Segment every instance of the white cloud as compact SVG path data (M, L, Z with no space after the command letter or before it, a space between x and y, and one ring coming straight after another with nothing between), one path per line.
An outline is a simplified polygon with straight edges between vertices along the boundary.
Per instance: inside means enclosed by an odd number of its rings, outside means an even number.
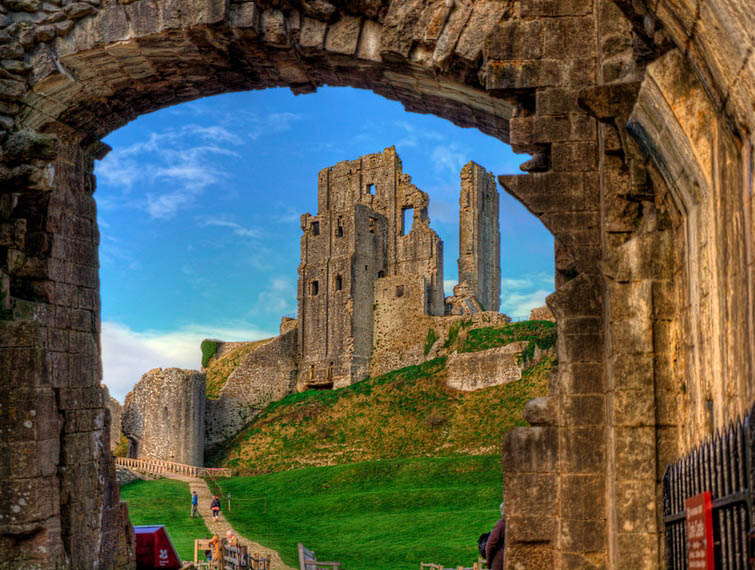
M129 199L137 207L144 209L152 218L163 220L171 218L182 208L191 204L206 188L227 178L227 174L218 164L217 156L240 158L239 154L222 145L240 145L243 139L221 126L211 126L187 125L180 128L151 133L147 139L123 148L116 148L97 165L97 174L103 182L122 191L120 196L99 195L98 202L104 209L122 206L125 197L140 185L159 183L161 187L171 189L161 193L147 192L145 196Z
M554 290L554 279L552 274L541 272L540 273L528 274L516 277L502 277L501 282L502 301L500 310L513 318L528 317L531 309L545 305L545 297Z
M500 311L513 318L528 318L531 310L535 308L545 305L545 297L549 295L552 291L542 290L543 289L531 292L521 293L510 292L502 294L502 299Z
M303 116L299 114L287 112L281 113L272 113L266 116L261 117L255 114L249 113L240 114L239 118L243 120L246 124L247 135L254 141L264 136L287 131L291 129L294 122L301 120Z
M436 170L445 171L457 177L466 161L465 153L455 144L449 144L436 146L431 153L431 158L435 164Z
M102 345L103 381L108 387L112 396L121 402L144 373L154 368L165 368L174 367L188 369L199 369L201 365L200 342L206 338L219 338L223 340L257 340L270 337L276 334L254 328L189 325L178 330L165 332L151 331L137 332L122 323L107 321L102 324L101 339Z
M282 315L296 312L297 308L297 294L295 282L289 278L285 277L273 277L266 288L259 293L256 304L249 315L270 314Z
M204 227L210 226L230 228L234 234L240 237L258 238L262 235L260 229L245 227L235 222L223 218L213 217L199 218L200 225Z

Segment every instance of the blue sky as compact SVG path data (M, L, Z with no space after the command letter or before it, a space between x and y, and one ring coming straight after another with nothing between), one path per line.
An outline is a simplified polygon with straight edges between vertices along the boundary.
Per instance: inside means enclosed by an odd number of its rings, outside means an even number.
M281 315L296 312L296 282L299 259L300 214L316 213L317 173L323 168L395 145L405 168L417 186L429 194L431 225L445 241L445 276L449 295L457 275L459 170L471 159L495 174L517 173L526 156L514 155L508 146L473 129L463 129L435 116L406 113L399 104L365 91L348 88L321 88L315 95L295 96L285 89L230 94L207 98L143 116L104 139L114 150L96 165L98 211L101 235L100 268L102 303L104 381L120 401L143 373L154 367L200 367L199 341L208 337L230 340L252 340L276 335ZM541 223L500 187L501 197L502 311L513 316L525 316L553 290L553 239Z

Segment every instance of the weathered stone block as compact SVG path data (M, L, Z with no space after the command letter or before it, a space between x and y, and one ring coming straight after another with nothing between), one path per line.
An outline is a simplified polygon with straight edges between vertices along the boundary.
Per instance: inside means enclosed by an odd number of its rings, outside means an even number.
M645 533L641 532L623 532L619 529L618 536L617 549L615 558L617 570L635 570L639 568L655 568L659 567L658 553L658 539L656 534Z
M605 489L605 479L603 475L572 475L566 474L561 477L560 494L561 512L568 513L570 518L600 521L605 521L606 514Z
M571 518L568 514L560 520L560 539L563 550L568 551L575 551L598 552L604 550L606 546L607 532L606 524L604 520L584 519L579 519Z
M551 397L540 397L529 401L526 405L523 412L524 419L533 426L542 426L555 425L557 418L557 403L555 399Z
M542 60L507 61L499 62L493 61L486 64L486 89L494 94L499 91L503 92L516 89L558 86L563 83L563 66L556 60Z
M555 472L558 468L558 429L549 427L519 427L513 429L504 436L503 455L504 470L508 473L523 472Z
M654 360L652 354L622 353L614 353L610 358L608 363L612 384L615 389L621 389L652 390L654 385Z
M506 525L506 531L508 536L514 537L517 542L553 542L557 539L558 520L556 516L543 513L542 515L524 516L507 516Z
M605 432L603 428L594 428L569 428L560 430L560 439L561 459L560 470L564 472L577 473L594 473L601 472L605 463L606 453Z
M327 27L327 23L325 22L304 17L302 22L299 39L299 44L302 48L315 50L323 48Z
M360 34L361 19L356 17L348 16L343 16L340 20L330 25L328 29L325 41L325 50L332 52L347 55L355 54Z
M260 10L254 2L244 2L244 3L232 5L230 9L230 20L232 25L239 28L243 28L254 34L259 34L260 28Z
M593 9L593 4L592 0L523 0L521 7L521 15L524 17L549 16L561 16L584 15L591 13Z
M640 427L634 428L618 427L613 429L615 450L615 471L617 479L645 479L650 480L655 478L656 449L655 428L651 427Z
M529 474L519 473L506 476L504 492L506 508L515 513L529 513L535 516L539 515L550 516L556 511L556 505L558 490L558 476L551 474Z
M653 426L655 422L655 402L654 393L649 390L615 390L609 399L612 421L612 425L631 427Z
M561 421L574 426L602 426L605 422L605 398L601 395L561 395Z
M526 21L505 21L498 24L491 35L485 40L484 53L485 59L501 61L512 60L530 60L539 59L543 53L543 26L540 20Z
M573 18L569 17L548 19L543 20L543 36L544 40L543 57L548 58L587 58L593 56L596 50L596 34L593 16Z
M603 364L599 362L591 363L586 363L574 362L576 363L559 364L559 379L564 392L576 394L603 393L605 389L605 382L604 377Z

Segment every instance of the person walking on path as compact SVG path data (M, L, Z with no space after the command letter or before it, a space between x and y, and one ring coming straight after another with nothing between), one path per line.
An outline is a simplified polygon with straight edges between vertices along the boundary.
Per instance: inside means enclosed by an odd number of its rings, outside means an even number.
M194 491L196 490L192 491L191 504L191 518L194 518L199 516L198 511L198 495L196 491Z
M496 524L491 532L486 545L486 560L488 569L493 570L503 570L504 566L505 542L505 529L506 525L504 507L504 503L501 503L500 508L501 518Z
M211 504L211 509L213 517L213 521L216 522L218 521L218 516L220 512L221 508L219 496L216 495L213 500Z

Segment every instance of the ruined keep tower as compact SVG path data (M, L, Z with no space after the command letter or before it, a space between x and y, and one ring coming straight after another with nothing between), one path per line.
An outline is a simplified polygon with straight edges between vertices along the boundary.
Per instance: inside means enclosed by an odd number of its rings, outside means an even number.
M498 311L500 303L500 242L499 219L499 196L493 174L486 172L482 166L471 161L462 168L460 175L461 183L460 203L459 236L458 279L460 285L466 283L470 291L485 310Z
M301 263L299 269L298 299L299 305L299 387L341 387L363 379L368 375L372 344L376 280L389 279L400 298L405 288L421 282L423 310L430 315L442 315L444 311L442 257L442 241L430 227L427 213L428 195L412 185L410 176L403 173L400 159L392 146L381 153L367 155L353 161L344 161L321 171L318 178L318 215L302 215Z

